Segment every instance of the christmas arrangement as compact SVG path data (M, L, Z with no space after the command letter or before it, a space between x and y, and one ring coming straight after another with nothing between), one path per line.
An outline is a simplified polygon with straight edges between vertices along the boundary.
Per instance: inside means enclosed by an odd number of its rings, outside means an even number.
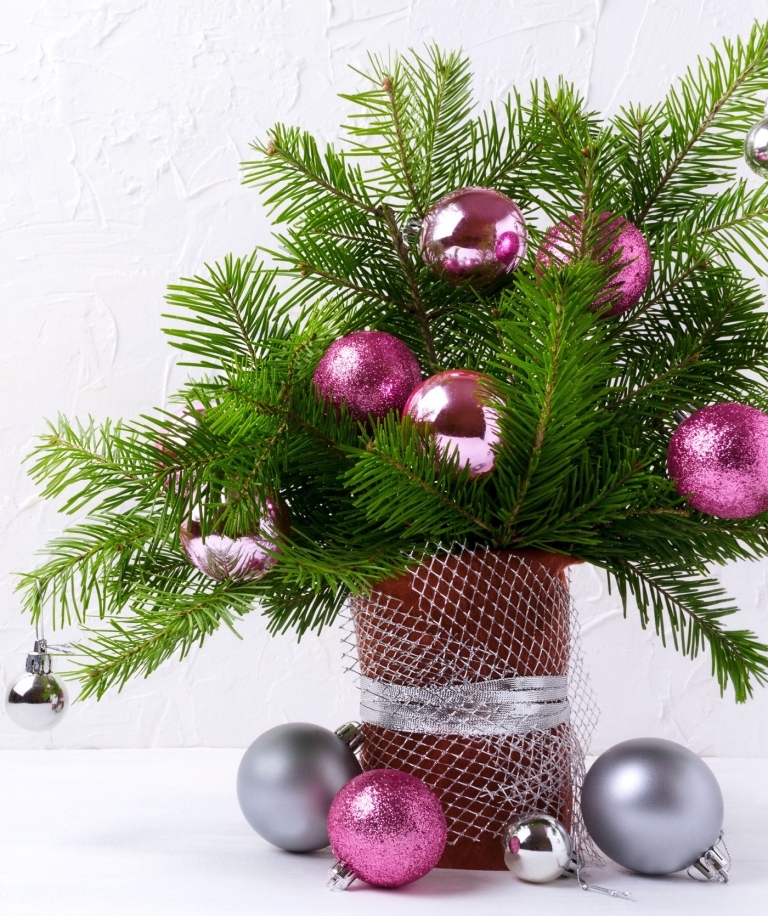
M126 423L59 420L42 436L29 462L32 476L64 512L88 514L49 544L45 562L20 580L29 613L39 622L45 605L56 624L80 623L89 638L78 646L80 696L99 695L180 655L258 607L271 631L320 631L347 608L351 661L362 682L363 775L348 748L328 747L339 774L333 789L398 798L425 823L431 846L424 862L394 879L380 861L347 868L361 846L349 804L338 794L327 826L341 863L334 880L343 886L353 872L385 886L411 880L437 863L518 869L527 880L550 880L565 869L582 824L578 801L591 718L564 569L584 561L602 568L626 609L636 604L640 622L690 658L707 651L717 683L742 703L768 679L768 647L751 632L726 626L737 609L709 571L714 563L768 557L768 321L755 277L764 275L768 236L768 193L763 183L736 175L744 153L757 174L768 174L768 122L759 122L768 84L768 25L756 24L746 41L724 42L653 107L629 106L608 122L589 110L571 85L539 83L478 115L473 110L469 61L435 48L386 60L372 56L360 91L344 96L351 108L341 148L323 148L300 128L277 125L244 165L244 182L258 187L277 227L274 249L226 259L169 288L166 334L196 373L171 406ZM683 801L690 834L652 864L599 821L611 790L593 787L583 812L608 853L640 871L663 873L694 864L707 848L711 867L722 818L722 800L705 776L708 820L694 824ZM270 752L262 744L237 783L243 809L255 828L287 849L326 845L328 804L301 838L261 813L258 761ZM543 866L526 866L520 851L531 836L545 837L551 854ZM697 767L666 748L650 748L686 780ZM37 649L34 675L51 675L44 639Z

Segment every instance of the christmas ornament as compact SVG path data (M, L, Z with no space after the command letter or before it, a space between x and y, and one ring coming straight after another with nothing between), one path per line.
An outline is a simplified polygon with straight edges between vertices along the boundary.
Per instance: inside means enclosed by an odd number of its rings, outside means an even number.
M724 402L698 410L680 424L670 439L667 456L668 471L680 495L688 496L691 507L711 515L726 518L746 518L768 510L768 415L750 406L732 402Z
M313 377L313 382L320 397L338 409L343 402L353 418L363 422L370 416L381 420L390 410L401 410L409 395L421 380L421 372L415 356L404 343L392 335L379 331L358 331L336 340L328 349L318 364Z
M546 814L535 814L521 819L513 823L508 827L503 840L505 864L510 871L522 880L532 883L548 883L560 877L571 864L572 848L570 836L558 820Z
M332 849L339 860L330 871L328 885L332 890L344 890L357 876L371 885L382 887L398 887L417 880L437 865L445 847L447 831L444 813L437 797L419 778L398 770L378 769L366 772L350 781L333 800L328 817L328 831Z
M49 646L44 638L39 638L35 641L33 653L28 654L24 673L16 679L6 693L6 709L11 720L18 726L33 731L45 731L53 728L61 722L68 705L68 692L63 681L52 673L52 663L51 650L69 651L69 647L57 647Z
M768 102L766 102L765 111L763 119L752 127L746 135L744 146L744 154L746 162L754 172L764 178L768 178Z
M498 411L486 401L493 390L493 380L477 372L459 369L441 372L425 380L411 394L402 411L435 437L438 454L458 452L461 468L469 466L472 479L492 471L495 461L493 446L499 443Z
M424 262L445 278L456 283L471 280L476 286L487 286L514 270L525 256L527 244L527 232L523 215L515 203L500 192L485 188L471 187L454 191L434 204L424 218L421 231L420 244Z
M662 875L688 868L697 863L703 869L715 869L713 851L721 836L723 817L723 799L718 783L711 771L696 754L674 742L662 739L646 738L626 741L614 746L599 757L586 774L581 795L581 808L585 825L598 847L620 865L644 874Z
M287 507L281 498L277 497L273 500L266 499L267 510L258 529L249 533L235 537L213 532L203 539L199 516L195 515L180 527L179 534L182 547L191 563L203 574L216 581L248 581L260 578L278 562L276 555L280 538L290 536L290 519Z
M327 822L329 809L336 794L351 779L361 773L361 768L353 751L362 740L361 727L356 723L347 723L334 733L317 725L302 723L289 723L272 728L255 740L246 751L239 766L237 777L237 796L242 811L249 824L261 837L277 847L294 852L303 852L324 848L329 842Z
M604 317L621 314L638 303L649 282L651 271L651 257L649 247L641 232L625 218L605 212L598 219L599 231L594 253L595 259L601 263L611 263L618 253L614 269L619 272L604 288L595 301L593 307L598 312L610 303L610 308L604 312ZM567 264L581 247L583 230L582 217L576 213L548 230L536 256L537 264L546 269L552 263Z

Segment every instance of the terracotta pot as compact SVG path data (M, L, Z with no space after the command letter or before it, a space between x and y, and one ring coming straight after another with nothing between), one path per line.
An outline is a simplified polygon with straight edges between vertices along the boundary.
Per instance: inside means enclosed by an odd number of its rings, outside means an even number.
M374 680L425 687L521 676L568 675L571 609L564 569L578 560L537 550L465 552L434 558L427 567L380 583L368 599L357 598L353 607L360 673ZM469 736L396 732L366 723L362 759L364 770L382 767L403 769L425 780L442 800L449 826L449 843L438 867L495 870L504 868L501 840L505 826L514 819L537 810L556 816L570 831L573 815L573 743L569 721L547 730L509 736Z

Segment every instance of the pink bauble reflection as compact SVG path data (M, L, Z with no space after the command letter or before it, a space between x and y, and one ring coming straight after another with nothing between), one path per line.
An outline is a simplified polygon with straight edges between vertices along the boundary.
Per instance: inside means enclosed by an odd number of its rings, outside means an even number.
M477 287L489 285L515 269L525 255L527 244L527 232L523 215L515 203L498 191L485 188L467 188L455 191L438 201L428 212L423 221L420 244L424 261L437 272L456 282L471 280Z
M457 451L462 468L469 466L472 478L488 473L493 469L495 461L493 446L499 443L498 411L486 402L493 387L493 380L479 373L468 370L447 370L427 379L413 391L402 411L435 436L436 447L440 455Z
M401 410L410 394L421 380L421 373L417 359L407 345L392 335L379 331L359 331L334 341L320 360L313 376L313 382L320 397L338 408L343 402L352 416L359 421L365 421L370 416L381 420L390 410Z
M603 317L614 316L624 312L636 305L642 296L650 280L652 263L650 249L642 233L625 218L605 212L600 215L595 257L599 262L610 262L619 253L617 264L618 273L595 300L593 308L598 312L610 303L610 308L604 312ZM544 269L552 263L567 264L581 246L582 216L575 214L551 227L546 233L535 259Z
M328 832L333 853L362 880L379 887L398 887L414 881L426 874L437 864L445 848L447 833L446 821L440 802L432 791L418 778L402 771L387 769L375 769L355 777L342 788L333 801L328 815Z
M692 506L702 512L724 518L744 518L768 511L768 415L750 406L734 402L724 402L698 410L680 424L670 440L667 457L668 472L681 496L687 495Z
M275 501L267 499L267 512L263 518L258 530L236 537L232 537L217 533L210 533L203 539L199 520L195 517L181 526L179 534L182 547L191 563L204 575L218 581L246 581L260 578L279 561L274 552L278 552L281 538L290 536L290 519L287 507L279 496Z

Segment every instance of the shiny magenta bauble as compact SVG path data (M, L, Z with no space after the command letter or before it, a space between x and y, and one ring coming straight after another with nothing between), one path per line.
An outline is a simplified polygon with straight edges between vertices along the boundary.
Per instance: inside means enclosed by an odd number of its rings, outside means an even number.
M199 518L194 518L181 526L179 534L182 547L191 563L204 575L218 581L246 581L258 579L271 569L278 561L279 545L281 538L290 536L290 518L287 507L280 497L266 501L267 509L257 530L235 537L214 532L210 533L203 540Z
M471 187L454 191L433 205L424 218L421 231L420 244L424 261L447 280L458 283L470 280L478 287L488 286L515 269L526 254L527 232L524 217L516 204L500 192L491 189Z
M447 826L441 804L433 792L417 777L399 770L375 769L364 773L348 782L335 797L328 816L328 832L332 849L337 858L351 869L357 877L370 884L381 887L397 887L413 882L431 870L441 858L447 840Z
M440 455L457 451L461 467L469 467L472 478L491 472L495 462L493 446L499 443L498 411L487 401L494 385L493 380L477 372L459 369L441 372L425 380L413 391L402 411L435 437L437 450Z
M600 215L595 250L596 261L611 263L618 254L615 268L619 272L596 298L593 307L597 312L605 309L603 317L618 315L635 306L642 296L650 280L652 261L649 247L642 233L625 218L605 212ZM546 268L552 263L567 264L582 245L582 216L573 215L549 229L536 256L537 263Z
M723 402L698 410L680 424L670 440L667 457L668 472L680 494L688 497L690 505L704 513L724 518L744 518L768 511L768 415L750 406L733 402Z
M379 331L358 331L336 340L328 349L318 364L313 377L313 382L320 397L338 408L343 402L351 416L363 422L370 416L381 420L390 410L401 410L411 392L421 382L421 373L417 359L405 343L390 334Z

